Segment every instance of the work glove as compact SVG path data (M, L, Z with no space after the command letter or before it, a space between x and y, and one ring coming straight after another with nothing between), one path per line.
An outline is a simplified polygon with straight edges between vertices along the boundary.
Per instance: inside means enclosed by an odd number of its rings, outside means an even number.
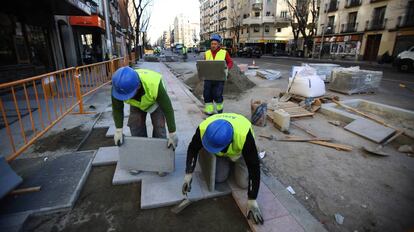
M189 191L190 192L191 191L192 175L190 172L189 174L185 174L184 181L184 183L182 187L182 191L183 195L187 195Z
M116 128L114 136L114 141L116 146L119 146L123 144L123 129L121 128Z
M257 224L263 224L264 222L262 215L256 200L251 200L249 199L247 203L247 218L249 219L253 219L254 223Z
M173 133L169 133L168 141L167 146L169 149L172 145L173 149L174 150L175 150L178 144L178 138L175 132L171 132Z

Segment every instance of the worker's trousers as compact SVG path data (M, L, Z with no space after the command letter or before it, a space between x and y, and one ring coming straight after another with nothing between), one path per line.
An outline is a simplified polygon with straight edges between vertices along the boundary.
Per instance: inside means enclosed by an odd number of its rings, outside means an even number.
M131 135L139 137L148 137L147 133L146 120L147 112L143 111L136 107L130 106L130 113L128 121L128 126L130 127ZM166 122L164 114L159 106L154 112L150 114L151 119L153 127L152 137L157 138L166 138Z
M230 172L233 171L233 176L236 183L239 187L244 189L248 188L248 170L244 159L242 155L236 162L232 162L229 158L216 156L216 180L215 178L216 183L220 183L226 181L230 175Z
M214 113L214 111L213 100L216 104L217 110L218 113L222 113L223 107L223 99L224 81L223 81L204 80L204 85L203 96L205 104L205 109L206 113Z

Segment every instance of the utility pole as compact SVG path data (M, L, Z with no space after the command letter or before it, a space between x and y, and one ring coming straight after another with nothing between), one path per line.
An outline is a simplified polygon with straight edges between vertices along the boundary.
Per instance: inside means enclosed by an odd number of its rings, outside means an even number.
M105 17L105 23L106 37L106 41L107 51L109 58L112 58L112 36L110 28L109 8L108 4L108 0L103 0L103 5Z

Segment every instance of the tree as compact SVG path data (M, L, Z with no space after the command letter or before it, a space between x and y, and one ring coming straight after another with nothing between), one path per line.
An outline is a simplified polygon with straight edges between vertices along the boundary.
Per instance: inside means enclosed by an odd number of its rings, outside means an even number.
M297 42L300 34L304 40L304 44L309 52L313 45L313 38L316 34L316 25L319 14L318 0L286 0L288 5L290 14L292 17L291 24L292 30L294 37L295 45L294 49L298 48L297 47Z
M141 26L146 25L146 30L147 28L149 23L149 19L147 19L151 16L145 12L147 12L147 8L152 2L152 0L131 0L134 11L136 17L134 22L131 22L131 28L132 26L134 31L135 37L135 51L137 55L138 53L138 57L142 57L142 50L140 46L139 47L140 39L140 33L142 30ZM127 0L127 5L129 5L129 0ZM145 24L142 23L144 22Z
M237 12L234 6L234 4L232 4L230 8L231 11L229 15L230 15L229 19L230 19L231 26L231 30L235 36L235 42L238 46L239 42L240 36L240 31L242 28L242 18L240 12L242 11Z

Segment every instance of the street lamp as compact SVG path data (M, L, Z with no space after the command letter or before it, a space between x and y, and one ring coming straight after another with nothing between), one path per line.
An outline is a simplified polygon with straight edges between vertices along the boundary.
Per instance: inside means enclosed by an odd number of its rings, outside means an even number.
M322 31L321 42L319 52L318 58L321 59L321 54L323 46L325 31L325 30L324 26L322 24ZM329 26L325 29L328 30L331 30L331 26Z

